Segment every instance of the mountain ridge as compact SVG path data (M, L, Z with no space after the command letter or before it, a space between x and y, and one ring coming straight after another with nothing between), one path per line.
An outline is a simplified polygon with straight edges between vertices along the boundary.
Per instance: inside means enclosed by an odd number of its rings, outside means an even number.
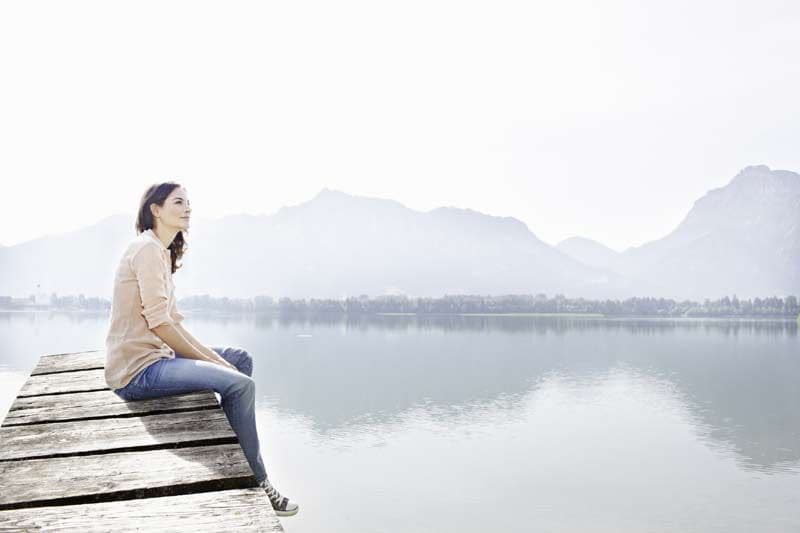
M640 296L703 299L731 294L759 296L800 293L800 216L800 175L790 171L772 170L763 164L743 168L727 185L711 190L698 199L676 228L660 238L620 253L589 239L575 236L552 246L540 240L525 223L513 217L488 215L474 210L445 206L419 212L393 200L357 196L325 187L308 201L282 208L270 215L232 214L213 220L196 216L186 238L190 247L175 278L179 292L237 297L258 294L297 297L339 297L355 294L405 293L411 296L438 296L449 294L561 293L594 298ZM25 296L38 284L50 292L109 296L118 259L127 242L135 236L133 214L117 213L81 229L0 248L0 294ZM65 257L81 259L64 262Z

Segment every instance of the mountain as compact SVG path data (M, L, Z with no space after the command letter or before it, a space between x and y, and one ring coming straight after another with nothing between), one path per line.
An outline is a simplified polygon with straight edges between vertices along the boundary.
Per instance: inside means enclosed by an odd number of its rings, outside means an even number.
M696 202L684 220L666 236L620 254L588 239L572 238L554 247L542 242L525 224L515 218L490 216L468 209L442 207L426 212L412 210L393 200L363 197L325 189L305 203L282 208L273 215L234 215L215 220L196 216L186 238L190 246L174 279L179 297L206 293L215 296L245 297L260 295L320 298L401 293L413 296L440 296L446 294L560 293L591 298L646 296L699 300L735 294L742 298L800 294L800 174L782 170L771 170L764 165L744 168L728 185L710 191ZM117 263L128 242L135 237L133 214L112 216L81 230L37 239L0 249L0 295L25 296L37 292L110 297Z
M615 267L628 280L628 292L658 296L699 299L735 294L742 297L800 294L800 174L783 170L772 170L766 165L745 167L724 187L712 190L697 201L683 221L667 236L639 247L627 250Z
M217 296L244 297L260 294L296 297L338 297L363 294L403 293L414 296L437 296L460 293L500 294L511 293L595 293L605 279L602 273L577 261L539 240L523 223L514 218L489 216L472 210L443 207L427 212L414 211L392 200L362 197L325 189L308 202L280 209L275 215L234 215L215 220L195 218L187 236L188 250L174 279L179 296L207 293ZM39 283L43 291L110 297L116 265L128 241L135 236L132 215L114 215L88 228L60 235L44 237L0 251L0 295L25 296Z
M0 249L0 295L26 297L36 292L67 294L78 294L83 293L87 296L110 296L110 288L106 284L110 275L113 281L113 274L128 238L135 233L132 215L112 215L95 224L72 232L47 236Z
M587 238L575 236L564 240L556 244L556 248L571 257L587 265L600 268L613 270L620 259L621 254L596 241Z
M466 209L441 208L426 212L411 210L392 200L361 197L325 189L311 200L300 205L282 208L273 216L225 218L209 226L195 226L191 263L187 257L185 276L180 282L188 293L206 292L224 295L270 294L276 296L309 297L339 297L347 295L401 293L417 296L439 296L449 293L488 293L572 291L598 277L594 271L540 241L524 224L514 218L490 216Z

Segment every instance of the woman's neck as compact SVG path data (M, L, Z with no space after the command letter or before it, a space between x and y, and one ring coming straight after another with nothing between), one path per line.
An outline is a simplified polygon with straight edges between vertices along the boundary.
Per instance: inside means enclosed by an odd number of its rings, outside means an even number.
M166 227L154 227L153 230L154 233L164 245L168 249L170 245L179 231L178 229Z

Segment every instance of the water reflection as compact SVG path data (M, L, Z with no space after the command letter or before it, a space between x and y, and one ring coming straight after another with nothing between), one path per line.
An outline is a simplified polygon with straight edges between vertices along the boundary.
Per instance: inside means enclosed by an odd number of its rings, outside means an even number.
M271 354L257 369L259 383L278 408L308 418L319 433L336 433L365 424L391 425L406 413L425 408L441 422L471 410L477 414L488 406L514 410L552 376L585 388L604 380L621 367L633 371L633 375L671 384L693 417L699 437L718 449L736 453L743 467L767 473L795 467L800 458L800 401L797 323L793 321L738 321L565 319L560 317L362 317L339 320L329 317L285 316L278 318L261 317L255 325L286 333L279 342L256 347ZM310 339L297 339L298 332L314 332Z
M331 438L393 426L412 416L430 417L445 426L516 416L530 399L555 383L577 394L589 394L596 385L625 376L628 386L657 390L678 400L689 413L696 435L710 446L735 456L742 467L761 474L796 469L800 458L800 348L796 321L762 321L456 316L367 316L357 317L281 315L187 315L188 327L201 338L246 347L256 358L256 378L265 402L284 413L305 419L318 434ZM45 313L0 313L0 364L16 371L29 371L41 354L101 348L108 318L103 314Z
M715 319L647 318L616 318L544 316L428 315L423 316L405 315L359 315L344 317L333 314L302 315L283 314L277 317L270 315L257 315L255 325L269 327L276 323L282 328L328 326L340 326L359 331L374 329L396 331L422 330L503 332L508 333L564 333L576 330L625 331L635 335L650 334L667 334L678 329L693 329L726 336L743 334L752 335L764 335L797 337L799 324L794 320L772 320L749 319L743 320ZM228 315L224 319L234 321L251 320L249 315Z

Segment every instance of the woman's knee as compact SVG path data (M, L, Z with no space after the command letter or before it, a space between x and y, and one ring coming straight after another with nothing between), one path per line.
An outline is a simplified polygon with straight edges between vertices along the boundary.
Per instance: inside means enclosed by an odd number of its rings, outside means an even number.
M228 347L212 347L212 349L221 355L225 359L236 367L241 372L248 376L252 376L253 366L252 358L247 350L239 347L230 346Z
M240 374L233 380L231 382L224 394L229 395L250 396L254 396L255 392L255 381L248 376Z
M245 373L248 376L252 376L253 364L253 360L251 356L248 351L242 348L238 348L239 362L237 366L241 372Z

